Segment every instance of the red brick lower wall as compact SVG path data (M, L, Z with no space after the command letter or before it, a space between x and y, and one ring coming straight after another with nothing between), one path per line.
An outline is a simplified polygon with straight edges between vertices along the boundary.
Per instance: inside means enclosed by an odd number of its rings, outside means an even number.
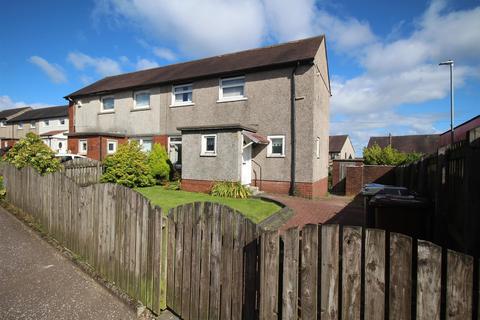
M102 160L108 155L107 150L107 140L116 140L118 143L118 145L126 142L128 140L125 138L100 136L90 137L83 137L69 137L68 142L68 148L71 153L78 154L78 148L79 140L87 140L88 148L86 156L91 159Z
M167 146L168 142L168 136L166 135L155 135L157 136L153 136L153 141L154 143L158 143L164 146Z
M20 140L16 139L2 139L1 142L1 148L8 147L12 147ZM6 142L6 146L5 144Z
M182 179L181 184L181 189L185 191L196 192L209 193L212 187L215 182L214 181L202 180L186 179Z
M345 194L349 196L355 196L360 193L361 189L365 184L370 183L377 183L391 185L395 183L394 166L367 165L360 167L347 167L346 176L346 181Z

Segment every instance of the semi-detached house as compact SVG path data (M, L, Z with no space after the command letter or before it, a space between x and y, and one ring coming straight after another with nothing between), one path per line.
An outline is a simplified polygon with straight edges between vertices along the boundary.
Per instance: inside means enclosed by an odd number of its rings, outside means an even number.
M105 78L64 97L69 100L69 150L98 160L114 152L120 143L129 140L138 140L145 150L149 150L154 142L167 146L172 162L182 166L182 189L194 191L208 191L215 181L239 181L268 192L293 193L308 197L322 196L327 190L330 86L325 36L311 38L262 48L228 54Z

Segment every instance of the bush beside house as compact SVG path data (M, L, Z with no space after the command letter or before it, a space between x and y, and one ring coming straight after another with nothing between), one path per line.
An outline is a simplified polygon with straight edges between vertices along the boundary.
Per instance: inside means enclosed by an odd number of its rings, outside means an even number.
M20 169L27 166L31 166L41 174L52 173L58 171L61 167L59 159L55 158L55 153L42 141L38 135L30 132L24 138L19 141L9 150L5 156L5 160Z
M154 144L152 150L148 156L148 164L151 170L152 174L157 181L157 183L163 182L169 179L170 173L170 169L169 158L166 149L162 145L158 144Z

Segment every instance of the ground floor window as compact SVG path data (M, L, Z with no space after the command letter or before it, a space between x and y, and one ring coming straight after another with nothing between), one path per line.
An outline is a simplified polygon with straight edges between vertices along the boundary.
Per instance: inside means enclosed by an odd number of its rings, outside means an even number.
M108 154L112 154L116 152L117 150L117 141L115 140L108 140L107 143L107 152Z
M130 141L137 141L139 144L143 152L149 152L152 150L153 140L153 139L149 137L144 137L146 138L131 138Z
M172 136L168 138L168 142L169 148L168 150L169 154L169 158L173 165L182 163L182 137L180 136Z
M78 149L79 154L87 154L88 148L88 144L87 140L79 140L79 145Z
M273 136L268 136L269 143L267 149L267 156L270 157L284 157L285 155L285 136L283 135L277 135Z
M201 155L206 156L216 156L217 146L217 138L216 134L210 134L208 135L202 135L201 148Z

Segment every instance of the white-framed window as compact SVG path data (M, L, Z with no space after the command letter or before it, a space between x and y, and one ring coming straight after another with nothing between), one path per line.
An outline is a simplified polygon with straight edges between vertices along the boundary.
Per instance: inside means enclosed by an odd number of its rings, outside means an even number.
M153 139L149 137L147 138L132 138L129 140L133 141L137 141L139 144L143 152L150 152L152 149L153 143Z
M44 120L43 123L44 123L44 127L48 127L50 124L49 120Z
M30 128L35 129L36 128L36 124L35 121L31 121L30 124Z
M88 143L86 139L82 139L84 140L79 140L79 144L78 148L79 152L77 153L82 154L87 154L88 150Z
M219 88L219 101L229 101L240 100L245 99L245 91L244 93L245 85L245 79L244 75L239 77L223 78L220 79Z
M117 146L118 144L117 140L107 140L107 154L112 154L116 152L117 150Z
M201 155L204 156L216 156L217 152L217 135L215 134L208 134L206 135L202 135L201 144Z
M18 129L23 129L23 123L21 122L20 121L17 125Z
M178 85L172 86L172 101L171 105L174 106L179 106L192 105L193 103L193 85L191 84L184 84L182 85Z
M0 121L0 127L6 127L6 122L7 121L4 120Z
M275 135L271 136L268 136L269 143L267 147L267 156L270 157L284 157L285 155L285 136L283 135Z
M317 159L320 158L320 139L318 136L316 139L316 155Z
M150 92L148 91L139 91L134 93L134 109L149 109L150 107Z
M104 112L114 112L114 97L112 96L105 96L107 97L102 97L101 102L101 111Z
M66 121L66 119L60 119L60 125L65 125Z

